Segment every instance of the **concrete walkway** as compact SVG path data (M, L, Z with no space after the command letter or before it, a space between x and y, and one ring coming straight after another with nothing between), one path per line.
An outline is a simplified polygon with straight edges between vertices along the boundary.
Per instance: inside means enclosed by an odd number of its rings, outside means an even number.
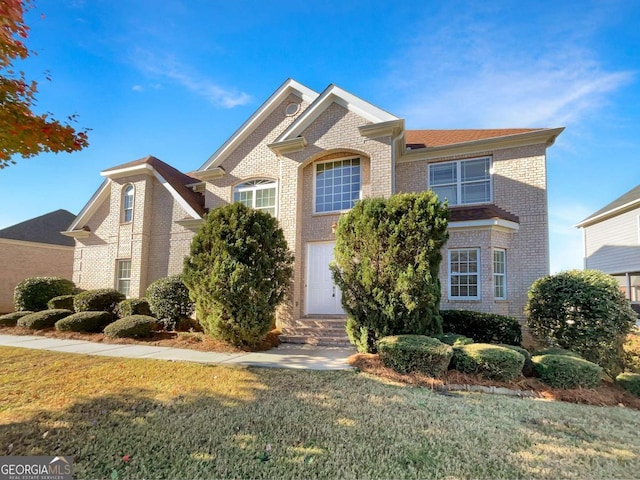
M177 361L184 361L208 364L235 365L316 370L339 370L352 368L346 361L347 357L355 353L355 349L351 348L285 344L266 352L248 352L230 353L204 352L195 350L137 344L119 344L97 343L80 340L70 340L36 336L0 335L0 346L46 350L58 352L114 357L154 359Z

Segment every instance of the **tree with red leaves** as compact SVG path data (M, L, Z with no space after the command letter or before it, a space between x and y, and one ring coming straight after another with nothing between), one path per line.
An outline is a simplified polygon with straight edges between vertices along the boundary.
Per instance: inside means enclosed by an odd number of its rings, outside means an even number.
M24 21L24 12L32 6L31 0L0 0L0 169L15 163L12 156L20 155L24 158L32 157L42 152L78 151L88 146L87 130L77 131L71 126L51 118L52 113L35 114L32 110L36 102L37 82L26 80L24 72L14 70L13 62L25 59L34 53L27 48L24 42L28 36L29 28ZM75 114L67 120L74 121Z

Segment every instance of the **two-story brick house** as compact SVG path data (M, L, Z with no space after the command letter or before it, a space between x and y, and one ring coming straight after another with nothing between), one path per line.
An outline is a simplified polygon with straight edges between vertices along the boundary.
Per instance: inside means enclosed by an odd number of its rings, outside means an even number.
M118 287L132 296L143 295L147 284L159 277L180 272L191 238L206 210L237 201L276 215L295 258L295 273L289 302L278 314L283 326L299 319L342 315L339 292L333 283L328 266L333 257L336 221L358 198L432 189L451 206L450 235L441 269L442 309L459 308L522 316L527 289L535 279L549 272L546 179L546 149L564 129L428 130L406 130L403 120L331 84L321 94L289 79L196 171L185 175L151 156L101 172L106 180L65 234L76 237L75 282L83 288Z

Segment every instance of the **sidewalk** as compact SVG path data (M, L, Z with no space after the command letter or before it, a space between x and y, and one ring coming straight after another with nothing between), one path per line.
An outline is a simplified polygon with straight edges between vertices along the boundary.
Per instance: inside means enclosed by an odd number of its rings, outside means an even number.
M339 370L352 368L346 361L347 357L357 352L353 348L284 344L271 350L263 352L220 353L216 352L205 352L194 350L136 344L119 344L97 343L80 340L70 340L36 336L0 335L0 346L47 350L56 352L115 357L155 359L175 361L184 361L208 364L235 365L316 370Z

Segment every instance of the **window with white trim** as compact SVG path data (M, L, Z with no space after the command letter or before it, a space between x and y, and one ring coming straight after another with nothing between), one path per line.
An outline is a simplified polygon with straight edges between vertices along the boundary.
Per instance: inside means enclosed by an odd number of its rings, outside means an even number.
M120 292L126 296L129 296L130 289L131 275L131 260L129 259L117 260L116 271L116 289Z
M360 199L361 181L361 164L360 157L322 162L315 163L315 198L314 213L321 213L348 210L353 207L356 201Z
M239 202L251 208L269 213L275 217L276 215L276 184L275 180L261 179L249 181L238 185L234 188L234 203Z
M128 223L132 221L133 217L134 193L134 189L133 185L129 184L123 189L122 200L122 223Z
M495 299L507 299L506 280L506 251L502 249L493 249L493 268L494 290L494 295Z
M429 165L429 188L436 193L441 201L447 199L450 205L458 205L488 203L492 201L492 190L491 157L435 163Z
M470 249L453 249L448 251L449 275L449 298L460 300L475 300L480 299L480 248L472 248Z

